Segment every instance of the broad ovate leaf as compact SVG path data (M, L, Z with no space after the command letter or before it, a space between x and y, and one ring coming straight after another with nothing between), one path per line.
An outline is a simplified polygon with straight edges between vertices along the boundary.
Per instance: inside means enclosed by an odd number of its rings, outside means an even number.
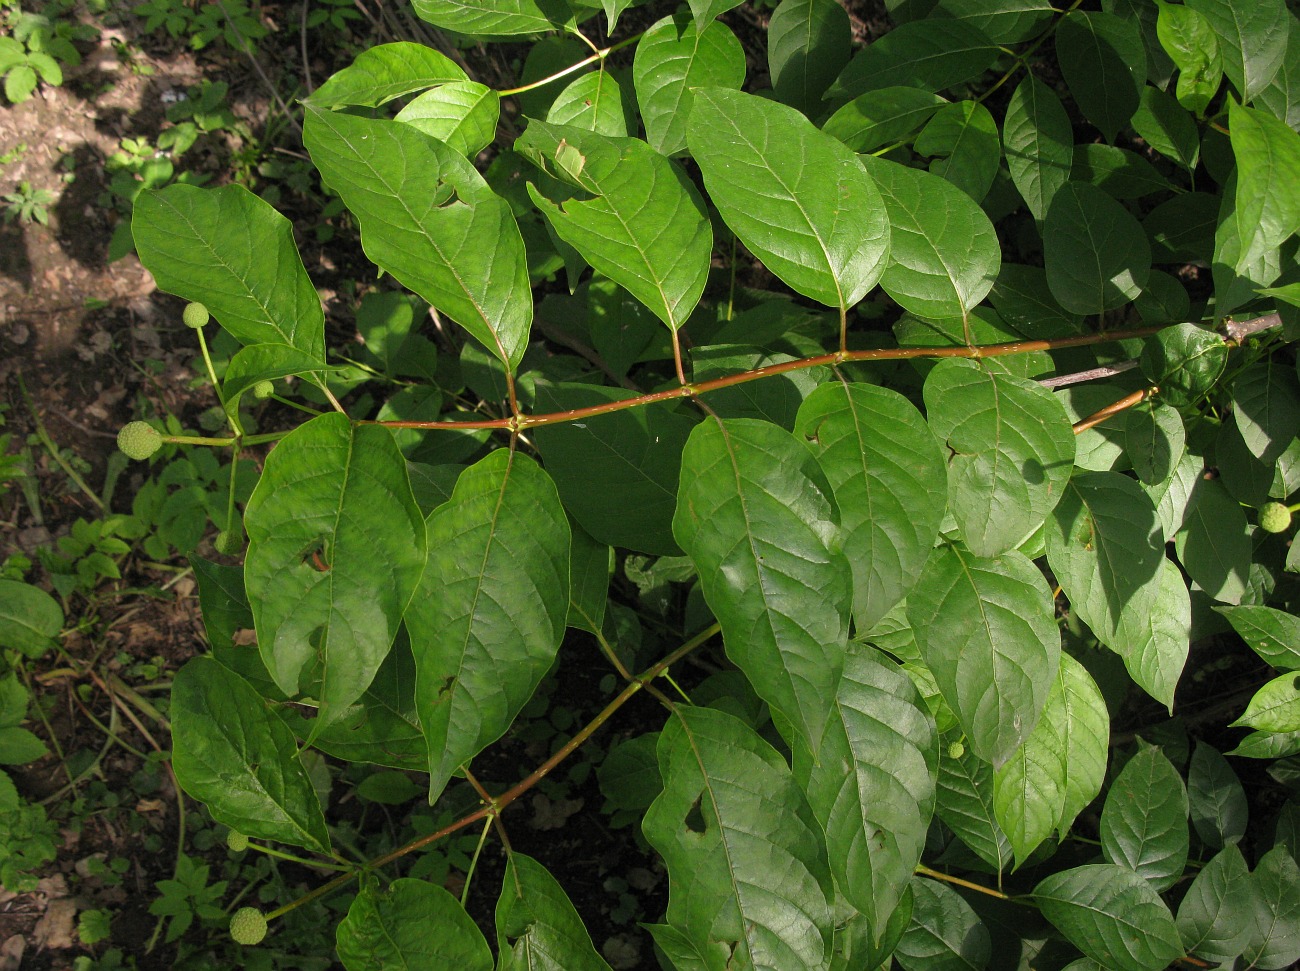
M492 971L492 954L482 933L457 900L443 887L418 879L402 878L393 881L383 892L372 886L365 887L355 898L336 932L338 955L347 971L439 971L454 967L459 971Z
M941 546L932 553L919 582L907 598L907 616L922 656L943 695L959 719L974 752L997 768L1007 761L1033 731L1056 679L1060 656L1060 634L1055 623L1051 592L1041 572L1021 553L1012 549L996 557L980 557L959 546Z
M1187 6L1207 19L1218 38L1223 69L1244 101L1251 101L1270 83L1281 68L1287 52L1290 15L1284 0L1257 0L1244 4L1228 0L1188 0Z
M304 140L315 166L360 222L363 249L368 257L433 306L455 320L512 370L522 358L533 314L525 248L509 204L493 192L467 159L443 143L402 122L310 109L304 123Z
M192 797L203 802L218 822L246 835L327 852L329 839L320 804L306 769L298 757L297 742L292 732L268 710L267 703L248 682L212 658L200 657L190 660L176 675L172 685L170 713L174 747L172 763L179 784Z
M520 152L554 176L590 194L592 198L552 202L533 186L529 192L559 237L576 249L593 267L628 290L675 332L682 326L698 302L707 278L712 248L712 232L702 198L680 168L639 139L611 137L580 128L533 121L515 146Z
M830 721L815 758L803 745L795 749L794 772L826 834L828 852L837 886L846 899L866 917L878 939L898 905L921 854L934 805L938 755L938 738L933 720L910 679L880 653L862 645L848 655Z
M412 7L419 17L437 27L457 33L487 37L500 37L543 33L573 25L574 12L566 0L412 0Z
M1157 746L1143 746L1129 761L1112 784L1102 811L1100 835L1103 853L1108 862L1123 865L1146 879L1158 891L1168 890L1182 874L1187 862L1189 843L1189 804L1186 788L1178 772Z
M472 160L495 139L500 110L499 97L495 91L477 82L466 80L441 85L416 97L396 115L396 120L406 123L445 143L454 150Z
M672 532L697 566L705 599L721 624L727 655L742 669L760 696L785 717L810 749L818 745L831 712L844 663L851 594L850 575L845 555L831 547L836 532L834 507L815 457L790 433L769 423L751 419L707 420L694 429L683 453L681 480Z
M1136 218L1102 189L1084 182L1068 182L1055 193L1044 223L1044 262L1052 295L1067 311L1084 315L1096 315L1131 302L1141 294L1151 271L1151 250L1146 236Z
M1070 422L1061 401L1041 385L968 360L946 360L936 364L926 381L924 393L931 430L950 450L948 473L948 504L968 548L980 555L992 556L1019 545L1040 526L1055 507L1068 480L1075 456L1075 440Z
M1265 111L1248 108L1229 102L1230 136L1234 155L1237 161L1234 215L1239 248L1233 268L1242 273L1300 229L1300 134Z
M353 426L342 414L331 413L306 422L283 438L267 458L263 474L245 509L245 525L249 539L244 575L263 660L276 685L291 698L305 693L320 706L311 734L335 720L366 690L393 643L402 614L418 582L424 558L423 521L410 486L405 460L388 429L372 425Z
M348 105L375 107L400 97L440 85L467 81L465 71L447 56L425 45L404 41L373 46L362 51L349 66L335 73L305 99L307 103L320 108L336 108Z
M929 971L934 968L960 970L985 968L992 954L992 946L988 930L973 909L957 891L943 883L915 876L911 882L913 901L910 919L893 955L904 971Z
M663 730L657 749L664 790L645 815L643 833L667 864L670 882L667 922L692 943L697 953L730 953L737 967L827 969L830 961L833 923L830 905L832 882L820 825L781 756L739 719L717 710L678 705Z
M852 37L850 19L844 8L834 0L782 0L773 12L768 27L768 64L774 92L778 100L795 108L814 119L822 113L822 96L849 60Z
M1040 222L1045 218L1057 191L1070 179L1073 161L1073 133L1069 117L1053 90L1031 74L1023 80L1013 94L1007 108L1003 131L1003 151L1012 180L1034 218Z
M1177 928L1188 953L1204 960L1217 963L1230 962L1244 951L1250 939L1253 923L1251 908L1252 886L1246 862L1239 848L1230 844L1213 857L1196 876L1179 906L1177 914Z
M806 297L843 311L859 302L880 279L889 257L889 221L879 191L859 160L842 142L816 129L801 113L784 105L728 89L713 87L697 89L688 127L688 144L701 169L711 199L735 235L781 280Z
M863 630L872 628L915 585L937 535L944 514L947 474L940 446L916 408L899 393L871 385L833 382L818 387L800 407L795 431L817 455L840 507L843 548L853 574L853 612L856 625Z
M406 616L416 662L416 698L430 754L430 796L435 798L460 766L505 732L551 666L565 629L569 598L570 529L553 482L533 460L511 449L499 449L461 473L449 501L435 510L426 521L428 558L421 582Z
M514 851L510 855L495 915L497 943L500 956L496 971L610 971L609 965L598 954L579 914L557 880L536 860Z
M142 191L136 201L131 224L137 252L159 288L205 305L225 330L244 344L275 343L288 345L324 363L324 315L321 302L298 254L290 221L244 187L232 185L210 190L178 183L162 189Z

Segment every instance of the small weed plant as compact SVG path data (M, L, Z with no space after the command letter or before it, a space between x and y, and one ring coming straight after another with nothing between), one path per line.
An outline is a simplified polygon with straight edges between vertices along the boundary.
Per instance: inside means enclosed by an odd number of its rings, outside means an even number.
M682 971L986 967L1287 967L1299 958L1300 547L1291 545L1299 472L1300 23L1282 0L1050 5L993 0L892 4L895 27L864 47L835 0L788 0L746 11L733 0L695 0L675 11L615 0L413 0L416 15L459 38L531 44L516 87L492 88L434 49L402 41L369 48L304 101L304 142L312 163L355 220L366 255L385 275L357 306L358 344L328 349L322 307L283 215L241 187L146 186L134 197L133 242L160 287L200 305L186 314L203 349L215 325L240 346L213 381L228 431L207 438L136 429L122 439L137 459L176 442L241 452L273 442L246 504L232 485L217 547L243 565L194 560L212 650L178 672L171 691L172 762L179 784L243 845L305 854L325 875L300 895L236 914L235 939L273 949L282 921L337 891L349 895L335 942L345 968L608 968L549 863L511 849L509 806L650 694L663 718L607 749L596 768L610 826L635 821L669 877L667 909L643 925L645 954ZM502 790L480 781L480 756L509 732L563 652L587 652L610 672L608 705ZM454 819L382 854L360 857L318 779L322 757L384 771L384 792L419 790ZM509 855L500 888L472 881L481 843L455 876L418 865L421 851L473 826ZM214 885L192 873L167 893L172 919L215 913ZM303 420L286 431L252 430L248 406L259 399ZM539 702L563 707L563 684Z

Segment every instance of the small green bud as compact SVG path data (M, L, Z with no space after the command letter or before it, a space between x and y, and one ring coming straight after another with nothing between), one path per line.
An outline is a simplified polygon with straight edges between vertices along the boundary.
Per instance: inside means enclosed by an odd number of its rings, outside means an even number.
M1289 529L1292 517L1290 509L1281 502L1270 502L1260 508L1258 521L1260 528L1269 533L1282 533Z
M242 907L233 916L230 923L230 934L237 943L245 945L257 945L265 938L267 930L267 923L263 914L256 907Z
M948 747L948 756L953 759L959 759L965 754L965 745L960 741L951 743Z
M160 433L145 421L133 421L122 427L117 435L117 444L119 449L130 458L136 460L146 460L161 448L162 440Z
M242 531L237 529L220 531L214 541L214 547L220 553L230 555L237 554L242 551L244 544Z
M183 321L188 328L199 329L208 323L210 316L209 312L205 305L195 302L191 302L186 305L183 312Z
M236 852L240 852L247 849L249 845L249 838L242 833L232 830L227 835L226 840L228 848L232 851Z
M256 399L263 400L272 396L275 392L274 383L270 380L260 380L252 388L252 394Z

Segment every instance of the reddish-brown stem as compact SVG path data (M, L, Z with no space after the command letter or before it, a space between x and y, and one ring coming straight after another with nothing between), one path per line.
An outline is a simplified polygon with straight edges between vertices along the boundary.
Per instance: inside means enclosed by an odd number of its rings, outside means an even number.
M1133 392L1074 424L1073 428L1076 435L1088 430L1115 415L1140 403L1148 397L1156 389L1149 388Z

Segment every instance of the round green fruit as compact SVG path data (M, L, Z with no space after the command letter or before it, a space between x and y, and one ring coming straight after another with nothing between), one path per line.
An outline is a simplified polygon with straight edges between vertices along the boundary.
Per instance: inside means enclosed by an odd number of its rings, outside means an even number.
M232 851L236 852L240 852L248 848L249 844L249 838L242 833L232 830L227 835L226 840L228 848Z
M952 742L948 747L948 756L953 759L959 759L965 754L965 745L960 741Z
M252 393L254 398L263 400L272 396L275 392L274 383L270 380L261 380L252 386Z
M158 451L162 443L162 438L159 432L145 421L133 421L122 427L117 435L117 444L119 449L130 458L136 460L145 460Z
M241 530L221 530L214 541L214 547L220 553L230 555L238 554L243 548L244 542Z
M230 934L236 942L245 945L257 945L265 938L267 930L267 923L265 917L256 907L243 907L234 914L230 923Z
M205 305L195 302L190 302L183 310L183 321L188 328L199 329L208 323L210 316L209 312Z
M1259 509L1259 526L1265 531L1271 533L1281 533L1289 529L1292 517L1290 509L1285 505L1279 502L1270 502Z

